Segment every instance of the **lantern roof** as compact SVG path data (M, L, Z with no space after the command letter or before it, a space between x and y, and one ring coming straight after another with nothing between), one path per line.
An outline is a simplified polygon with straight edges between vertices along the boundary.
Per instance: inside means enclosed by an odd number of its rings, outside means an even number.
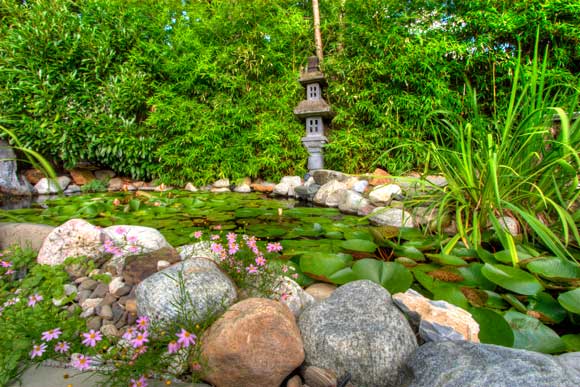
M314 116L318 116L324 118L332 118L336 113L332 111L330 106L324 99L320 98L315 100L302 100L294 110L294 114L297 118L302 119Z

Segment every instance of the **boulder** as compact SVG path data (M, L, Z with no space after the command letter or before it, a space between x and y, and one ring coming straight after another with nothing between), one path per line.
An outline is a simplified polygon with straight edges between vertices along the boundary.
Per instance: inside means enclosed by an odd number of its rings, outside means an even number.
M250 298L234 305L208 329L202 337L201 355L205 366L203 379L218 387L237 387L241 386L264 387L280 386L284 379L304 361L304 347L294 317L288 308L276 301L259 298Z
M398 307L409 317L412 323L419 328L419 333L422 339L426 341L463 340L468 340L474 342L478 342L479 325L473 318L470 313L460 308L445 301L434 301L427 298L412 289L408 289L405 293L398 293L393 295L393 299Z
M308 293L296 282L290 278L285 276L279 276L274 285L274 293L280 298L280 302L284 304L291 310L295 317L298 317L304 309L315 303L314 297Z
M378 207L373 210L371 215L370 220L373 224L382 226L383 225L398 227L413 227L413 222L411 214L404 210L399 208L392 208Z
M110 170L97 170L93 172L96 179L104 181L107 181L115 177L116 173Z
M62 191L64 191L71 181L70 177L64 176L60 176L56 179L56 183L52 180L47 178L43 178L34 186L34 190L40 195L51 194L56 194Z
M299 326L303 338L306 355L305 364L329 369L341 376L349 372L352 376L352 384L368 387L396 387L398 373L405 360L418 346L413 332L405 317L394 304L388 291L379 285L367 280L351 282L338 288L330 297L308 308L300 315Z
M513 236L517 236L521 235L522 231L521 232L522 229L518 221L518 220L511 216L503 216L498 218L499 223L502 228Z
M297 176L286 176L281 179L280 183L275 186L273 190L273 193L280 195L293 197L295 194L295 187L299 186L303 183L301 177Z
M300 185L294 188L295 194L296 197L303 200L312 201L314 197L318 191L320 187L319 185L315 183L313 178L311 177L304 185Z
M230 182L229 179L220 179L216 181L212 184L213 189L214 188L228 188L228 190L230 186Z
M259 192L265 193L269 193L273 192L275 185L274 183L266 182L255 182L250 185L253 190Z
M192 192L197 192L198 190L199 189L190 182L189 182L185 185L184 190L186 190Z
M364 193L369 185L369 182L366 180L359 180L353 184L352 189L353 190L356 192L360 193Z
M312 296L318 302L326 299L337 289L336 285L325 283L316 283L306 287L305 291Z
M170 325L178 317L179 309L174 305L179 303L182 307L195 322L201 322L209 316L224 310L236 300L237 294L235 284L210 260L202 258L191 258L154 274L142 281L135 289L135 294L137 301L138 314L148 317L164 326ZM180 294L180 281L186 294ZM190 300L183 300L184 295Z
M475 343L464 341L444 341L427 343L423 345L409 357L401 374L401 385L412 387L517 387L571 387L580 386L580 374L567 367L555 356L547 355L535 352L492 345Z
M220 255L211 250L211 241L202 241L193 244L180 246L176 249L180 256L182 260L199 257L206 258L216 261L220 258Z
M384 205L389 203L392 199L394 195L401 195L402 191L401 187L396 184L388 184L384 185L378 186L371 191L369 195L369 199L373 204L378 205Z
M338 207L341 212L349 214L357 214L362 205L364 204L366 199L359 193L351 190L343 190L338 192L340 193Z
M86 184L93 180L95 180L95 176L91 170L85 169L80 169L76 168L69 171L70 174L74 183L75 184L81 186Z
M41 171L35 168L30 168L32 169L27 169L24 173L25 178L30 184L34 185L38 183L41 179L45 177L44 173Z
M386 184L390 184L392 181L390 178L390 174L387 172L379 168L377 168L372 174L370 180L369 179L369 184L373 186L377 186Z
M157 251L164 248L172 248L163 235L157 230L153 228L140 226L120 225L105 228L104 231L113 242L117 249L114 256L108 264L109 268L114 268L117 274L121 274L122 270L124 266L126 257L134 255Z
M86 257L97 262L97 267L108 255L105 251L104 245L107 240L110 240L109 236L100 228L93 225L82 219L72 219L51 231L46 237L41 247L36 261L40 264L56 265L61 264L69 257Z
M181 257L173 247L163 247L161 249L140 254L126 257L122 271L122 276L125 283L132 286L140 283L145 279L158 271L159 262L165 261L173 264L181 261Z
M31 196L32 192L30 184L23 178L17 175L17 158L13 150L5 140L0 140L0 193L12 196Z
M234 189L234 192L241 193L249 193L253 191L248 183L242 183L237 185L236 185Z
M4 249L11 246L16 245L20 246L22 248L30 248L38 253L45 239L56 227L41 224L25 223L0 223L0 249Z
M122 179L118 177L114 177L109 180L108 185L108 191L120 191L127 183Z
M315 181L315 183L321 186L333 180L341 182L345 182L349 177L349 176L341 172L331 170L321 169L310 172L312 176Z
M78 185L74 184L69 184L65 190L64 189L64 193L68 195L82 192L81 188Z
M346 184L335 180L332 180L327 183L321 186L315 195L313 199L314 203L328 207L338 207L339 202L342 194L341 190L346 190Z
M447 179L443 176L439 175L430 175L425 178L428 182L436 186L440 187L444 187L447 185L448 185Z

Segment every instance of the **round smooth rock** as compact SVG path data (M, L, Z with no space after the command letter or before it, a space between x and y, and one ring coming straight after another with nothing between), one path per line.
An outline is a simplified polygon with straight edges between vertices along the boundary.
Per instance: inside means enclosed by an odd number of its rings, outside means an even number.
M352 384L368 387L395 387L399 371L405 360L417 347L416 338L406 318L394 304L388 291L376 283L366 280L351 282L338 288L330 297L308 308L300 314L299 325L303 338L306 355L305 364L330 369L337 375L352 374Z

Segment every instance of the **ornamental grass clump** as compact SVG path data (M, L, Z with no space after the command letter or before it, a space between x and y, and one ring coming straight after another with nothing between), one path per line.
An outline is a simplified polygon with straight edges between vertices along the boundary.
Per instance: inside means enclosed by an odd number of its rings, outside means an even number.
M437 191L428 198L439 210L439 215L454 214L458 232L465 245L476 248L484 242L484 233L493 228L504 246L510 253L513 265L518 265L519 261L514 239L499 221L504 216L514 217L522 225L524 238L542 244L559 258L578 261L578 255L570 248L579 246L580 240L573 211L579 196L577 172L580 168L580 120L573 120L573 112L579 108L579 89L577 85L561 85L546 78L547 50L541 62L538 57L537 43L531 66L517 65L514 71L512 89L507 108L502 115L496 113L492 122L479 115L475 90L470 90L471 111L468 118L449 112L435 112L431 118L436 117L433 143L425 145L431 165L446 177L448 184L444 187L434 187ZM555 122L559 122L559 128L555 128Z

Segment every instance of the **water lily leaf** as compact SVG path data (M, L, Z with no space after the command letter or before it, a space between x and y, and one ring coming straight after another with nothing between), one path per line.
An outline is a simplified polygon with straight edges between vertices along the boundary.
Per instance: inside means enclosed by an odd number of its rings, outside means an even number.
M316 252L302 255L300 258L300 267L302 272L316 279L327 282L331 282L330 277L331 275L344 268L349 266L353 259L351 255L340 253L335 254L331 253L326 253Z
M512 347L514 343L514 334L512 329L508 323L502 315L489 309L483 308L470 308L469 311L480 327L479 338L482 343L499 345L508 347Z
M394 252L397 257L405 257L416 260L417 261L425 261L425 255L419 250L415 247L409 246L397 246L394 248Z
M380 245L385 243L389 240L399 235L399 228L392 226L378 226L376 227L369 227L369 231L372 235L374 237L374 241Z
M419 270L416 270L417 266L411 269L411 270L416 280L420 284L427 290L432 293L433 293L435 286L436 280L427 274L423 271Z
M506 293L501 295L503 299L507 301L508 303L518 311L522 313L527 313L527 309L525 305L515 296L514 295L509 293Z
M334 283L340 285L355 281L358 279L354 272L353 272L352 268L348 267L345 268L340 270L329 276L329 279Z
M345 241L341 243L341 248L352 251L363 252L373 253L377 249L377 245L370 241L362 239L351 239Z
M432 292L436 300L443 300L455 305L463 309L468 310L469 306L469 302L459 287L455 285L439 281L437 281L434 286Z
M441 254L427 254L425 255L433 261L442 265L452 265L456 266L467 265L467 262L460 258L452 255L446 254Z
M542 292L536 295L528 297L528 309L535 314L531 315L538 318L543 322L549 324L554 324L562 322L566 318L567 314L566 310L549 294L545 292Z
M383 286L392 294L406 291L412 283L413 277L409 271L401 264L393 262L385 262L374 259L367 259L369 258L356 261L352 267L352 270L358 279L367 279Z
M372 234L366 231L359 230L349 231L350 230L346 230L342 233L344 234L344 238L348 240L351 239L357 239L364 240L372 242L374 241Z
M580 279L580 265L561 258L553 257L546 258L538 259L527 264L526 268L531 272L535 273L543 277L553 280Z
M518 268L497 264L488 264L486 263L481 270L482 273L487 279L503 288L507 289L519 294L530 295L534 295L545 289L534 276Z
M511 327L514 333L514 343L513 347L521 349L545 353L555 353L565 351L565 345L556 332L555 332L537 319L513 310L505 312L504 317Z
M579 352L580 350L580 334L569 334L561 336L561 338L565 345L568 352Z
M425 234L420 230L416 228L403 227L399 229L399 238L409 241L412 240L422 240L425 238Z
M498 262L495 258L493 254L486 250L481 247L476 248L477 256L485 263L493 264L497 264Z
M237 218L254 218L263 215L266 211L265 209L259 208L239 208L234 211L234 216Z
M457 267L456 269L458 272L464 279L461 283L462 285L471 286L476 286L482 289L489 290L493 290L497 287L493 282L489 281L481 272L482 267L483 269L483 264L479 263L471 263L466 266Z
M339 240L343 239L343 233L339 231L329 231L324 234L324 238Z
M137 199L131 199L128 204L131 211L138 211L141 205L141 201Z
M580 288L576 289L562 293L558 296L558 300L561 305L567 310L571 312L576 314L580 314Z

